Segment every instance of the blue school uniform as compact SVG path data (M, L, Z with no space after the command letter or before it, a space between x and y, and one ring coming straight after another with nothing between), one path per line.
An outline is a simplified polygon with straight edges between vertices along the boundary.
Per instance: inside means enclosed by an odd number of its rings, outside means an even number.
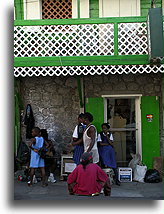
M30 168L34 168L43 167L45 166L44 159L41 158L40 155L32 150L31 151L31 155L30 164ZM43 147L44 141L43 137L35 137L36 141L36 143L34 144L32 144L32 148L37 149L41 149L39 148Z
M76 145L74 146L73 155L73 160L78 166L80 163L81 156L84 152L84 148L83 144L81 145ZM73 136L75 138L77 138L77 140L81 139L83 137L83 133L85 126L82 124L80 124L76 126L74 131Z
M103 164L107 166L112 168L116 168L116 164L115 151L113 147L111 145L99 145L98 148L100 160L102 163ZM104 132L101 132L98 137L98 141L101 141L103 143L107 143L109 144L108 141L107 137L102 133ZM113 139L113 137L111 133L108 135L110 135L109 138L112 139Z

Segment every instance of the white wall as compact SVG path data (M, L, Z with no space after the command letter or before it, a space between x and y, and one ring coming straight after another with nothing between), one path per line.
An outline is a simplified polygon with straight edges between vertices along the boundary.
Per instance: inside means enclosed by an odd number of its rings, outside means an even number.
M99 13L100 17L117 17L134 16L140 16L140 0L99 0Z
M80 3L80 18L89 18L89 0L81 0Z
M80 18L89 18L89 0L80 0ZM72 0L72 18L78 18L78 0Z
M24 0L24 19L29 19L27 20L34 19L41 19L42 17L42 0Z
M79 0L72 0L72 18L78 18L78 12L77 7L78 3L76 2Z
M25 19L42 19L42 0L24 0L24 15ZM89 0L81 0L80 3L80 18L89 18ZM78 18L78 11L77 7L78 3L76 2L79 0L72 0L72 18Z

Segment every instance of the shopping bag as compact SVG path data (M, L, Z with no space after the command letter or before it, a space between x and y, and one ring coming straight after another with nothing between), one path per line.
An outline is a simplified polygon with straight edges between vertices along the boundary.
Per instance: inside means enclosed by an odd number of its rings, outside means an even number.
M143 165L139 165L137 164L134 170L133 176L133 180L136 181L140 182L144 182L144 178L147 170L147 166Z

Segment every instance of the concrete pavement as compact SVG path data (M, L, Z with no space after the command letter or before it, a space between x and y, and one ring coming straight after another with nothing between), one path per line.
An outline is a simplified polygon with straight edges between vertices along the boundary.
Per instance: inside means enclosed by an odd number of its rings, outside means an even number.
M124 200L127 199L138 199L142 200L146 199L155 200L163 200L163 182L157 183L143 183L135 182L125 183L121 183L121 186L113 185L112 186L111 196L109 197L102 194L101 195L92 197L88 196L79 196L69 195L67 189L67 182L65 181L60 181L58 178L56 183L48 183L48 187L43 187L41 186L41 182L39 182L31 187L27 186L27 182L19 181L16 179L14 179L14 200L110 200L115 199L113 200L120 199Z

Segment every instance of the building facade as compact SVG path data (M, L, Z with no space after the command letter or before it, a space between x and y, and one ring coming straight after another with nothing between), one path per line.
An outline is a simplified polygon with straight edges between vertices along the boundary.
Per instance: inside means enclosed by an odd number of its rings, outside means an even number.
M90 111L94 117L94 124L100 132L102 122L109 122L111 125L111 130L114 136L117 159L118 166L126 166L131 158L130 153L140 153L142 160L150 169L152 166L154 157L162 156L163 152L163 92L164 72L163 59L157 63L150 63L149 56L147 15L149 8L154 7L159 8L163 8L163 1L157 1L155 6L151 1L135 0L58 0L43 0L31 1L15 0L14 46L15 103L15 151L21 138L26 142L25 133L25 128L23 121L26 105L31 104L34 114L36 125L47 130L50 138L53 142L56 150L60 155L67 151L67 146L71 141L72 133L77 121L77 117L80 112Z

